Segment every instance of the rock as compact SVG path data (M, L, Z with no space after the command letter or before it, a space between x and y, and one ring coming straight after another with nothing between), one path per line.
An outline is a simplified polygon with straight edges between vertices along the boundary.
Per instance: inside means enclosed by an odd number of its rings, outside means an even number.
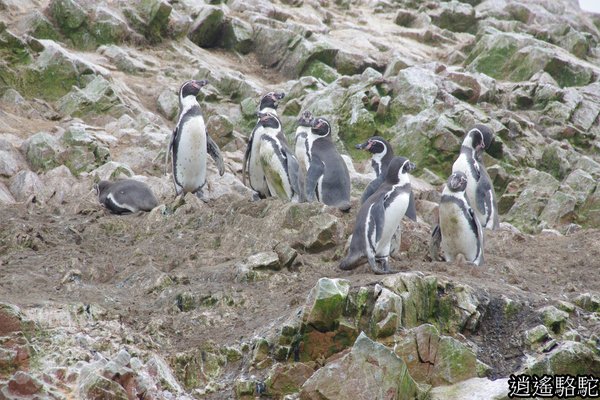
M100 5L95 8L93 14L94 18L90 23L89 31L94 35L97 44L121 43L127 40L131 34L130 29L126 21L121 18L117 13L110 8L105 6Z
M14 204L16 201L11 193L4 183L0 182L0 205L3 205Z
M57 100L69 92L72 88L87 80L89 76L100 75L108 76L109 74L107 70L67 50L52 40L38 40L39 45L44 49L31 65L26 68L16 85L24 96L38 96L44 99L51 100Z
M308 220L307 227L302 233L303 241L298 245L294 245L294 247L301 247L310 252L319 252L336 245L340 237L341 233L340 231L341 227L337 218L330 214L323 214L319 216L311 216Z
M573 300L576 305L587 311L592 312L600 312L600 296L594 294L588 293L584 293L579 295Z
M98 52L108 58L118 70L132 74L137 74L145 72L147 68L144 63L137 58L131 55L121 47L113 45L108 45L106 46L102 46L97 49Z
M528 35L508 32L501 32L494 29L488 29L473 49L465 62L469 69L476 70L497 79L506 79L514 81L525 81L540 71L545 71L553 77L561 87L576 86L582 86L591 82L593 77L598 75L599 69L593 65L578 59L559 47L540 41Z
M35 196L36 198L43 195L44 189L44 185L36 173L28 170L22 170L11 178L9 181L9 188L17 202L24 202L28 200L31 195ZM42 198L37 200L43 200Z
M21 311L18 307L11 304L5 303L0 303L0 336L6 336L14 332L19 332L23 330L23 323L24 319L23 315Z
M324 63L318 60L314 60L307 65L302 74L306 76L312 76L316 78L320 79L327 83L330 83L336 80L340 75L335 69Z
M21 170L27 169L27 163L25 159L21 154L9 141L0 138L0 176L8 177L9 178L11 177Z
M518 196L515 202L507 213L504 219L522 230L528 231L532 232L538 224L539 216L548 201L560 185L556 179L547 173L530 169L525 172L523 180L526 182L525 188Z
M43 13L38 10L33 10L27 18L23 21L23 25L22 29L28 34L35 38L40 39L50 39L55 41L59 39L59 34L57 30L54 26Z
M220 39L220 45L227 49L232 49L242 54L248 54L252 49L254 44L253 37L253 29L252 25L238 18L229 18L224 21L222 31L222 35Z
M188 38L200 47L215 47L223 29L224 13L221 8L211 6L207 6L202 8L200 12L193 23L191 28L188 33Z
M165 0L142 0L136 4L137 9L123 9L124 13L129 20L137 29L143 33L146 39L152 43L159 42L162 38L167 36L169 25L169 20L172 10L172 6Z
M381 338L393 335L401 324L402 310L402 298L388 289L380 287L377 284L375 291L380 293L373 308L371 320L373 328L373 336L376 338Z
M560 310L553 306L547 306L538 310L538 313L541 315L544 325L553 331L554 333L559 334L563 332L566 326L569 315L567 312Z
M477 19L475 13L475 9L469 4L457 1L451 1L449 2L440 2L437 7L427 13L431 19L431 22L441 28L447 29L456 32L471 32L476 31L477 23Z
M410 67L400 71L393 81L392 85L393 87L394 97L390 105L392 113L397 116L405 114L418 114L419 112L432 106L436 98L439 89L435 83L435 76L431 71L418 67Z
M65 204L70 200L78 198L82 198L90 192L90 187L83 182L78 181L67 167L62 165L46 172L41 177L44 187L44 192L43 196L46 202L57 205Z
M593 349L582 343L570 341L565 341L561 343L549 353L541 355L536 358L529 361L523 370L523 373L530 375L534 374L539 376L546 375L596 375L600 372L600 357Z
M129 178L135 175L129 166L125 164L112 161L110 161L96 168L88 174L98 180L113 180Z
M171 90L165 90L160 93L157 99L157 103L159 112L165 117L170 120L173 121L179 112L179 100L178 95Z
M329 43L322 41L312 41L304 39L300 39L298 43L291 47L289 51L284 58L278 65L278 69L286 78L295 79L304 74L309 61L314 60L320 61L327 65L333 65L337 50L332 47Z
M477 376L477 359L474 352L456 339L448 336L441 336L438 331L433 325L425 324L410 330L401 341L396 344L394 351L405 362L409 372L416 382L430 384L434 386L453 384Z
M11 393L18 396L31 396L41 391L44 383L33 377L28 373L24 371L18 371L8 380L8 388Z
M538 325L524 332L525 343L530 346L537 345L542 343L546 341L549 337L549 333L547 327L544 325Z
M126 108L120 98L111 86L110 82L100 76L96 76L93 80L86 85L84 89L80 89L75 86L73 91L62 97L58 102L58 107L60 112L66 115L77 117L89 115L101 115L108 114L118 118L126 112Z
M296 250L284 242L279 242L273 249L277 254L279 258L279 261L282 267L289 267L292 265L298 254Z
M265 252L259 253L249 256L244 263L252 270L262 270L266 269L275 270L281 270L282 266L279 261L279 256L274 252Z
M77 2L73 0L52 0L49 6L50 14L64 33L71 33L81 27L87 20L87 14L85 9Z
M297 362L298 363L286 364L276 363L271 369L265 382L269 393L273 395L280 396L293 393L297 393L305 382L309 379L315 370L305 363Z
M576 169L569 174L562 183L561 187L567 186L568 188L572 190L576 200L578 206L582 205L586 200L594 191L596 187L596 182L594 178L588 173L580 169Z
M557 190L550 198L547 205L544 208L539 217L539 219L542 223L546 223L552 227L568 224L574 221L575 217L575 210L577 199L571 194L562 192L561 190Z
M498 379L493 381L486 378L471 378L455 384L447 386L442 386L434 387L429 393L432 400L448 400L452 399L471 400L507 400L508 390L509 386L507 378Z
M320 278L309 294L303 314L303 322L322 332L334 330L339 323L339 319L342 315L347 296L348 296L350 282L343 279L338 279Z
M300 400L317 400L352 399L358 400L375 399L388 399L393 400L422 398L424 394L420 388L411 377L404 362L388 348L369 339L365 334L361 332L350 352L339 359L329 363L315 372L302 387L300 394Z
M128 398L127 394L124 388L114 381L106 378L92 371L90 373L83 375L78 383L78 393L81 398L97 399L106 398L117 400L127 400Z
M58 163L59 155L63 150L57 138L50 134L42 131L31 136L22 144L21 149L25 155L29 164L34 171L45 171L54 168L59 165Z
M437 291L437 282L426 279L416 273L399 273L383 278L382 285L397 294L402 298L402 326L409 328L419 325L419 321L426 321L431 313L432 302Z
M213 115L208 118L206 125L206 129L208 133L218 145L222 147L226 144L232 139L234 126L230 119L224 115Z

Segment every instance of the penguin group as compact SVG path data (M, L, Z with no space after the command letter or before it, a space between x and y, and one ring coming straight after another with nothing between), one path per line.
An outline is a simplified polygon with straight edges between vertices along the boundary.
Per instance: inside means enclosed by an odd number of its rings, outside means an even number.
M323 116L315 116L309 111L302 111L297 121L293 146L288 143L277 110L280 102L286 95L282 92L272 91L261 97L256 115L256 123L249 137L242 163L242 182L252 190L254 200L276 197L291 202L319 202L346 212L351 208L351 183L348 167L336 148L332 135L332 124ZM496 229L498 225L498 210L493 186L483 163L483 151L489 148L493 140L493 134L487 126L477 124L466 135L441 196L439 207L439 224L432 230L431 251L432 259L452 262L460 255L477 266L483 263L483 228ZM410 174L417 166L405 157L395 156L391 144L381 136L374 136L354 148L369 152L375 177L366 187L362 195L347 255L339 264L340 270L351 270L366 262L375 274L391 273L388 259L400 242L402 219L417 220L415 201L411 186ZM209 83L205 80L188 80L181 85L178 96L180 110L164 161L172 160L172 177L176 195L191 193L203 199L203 189L206 183L208 154L213 158L220 176L225 172L223 158L219 148L209 135L197 97L202 87ZM101 181L95 186L100 203L113 213L120 214L149 211L159 204L150 188L142 182L130 179L113 182Z

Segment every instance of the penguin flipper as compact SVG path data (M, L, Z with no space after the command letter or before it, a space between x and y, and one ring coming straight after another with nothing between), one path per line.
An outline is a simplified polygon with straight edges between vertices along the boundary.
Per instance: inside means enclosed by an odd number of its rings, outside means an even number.
M430 245L429 250L432 261L441 261L440 252L442 236L441 231L439 224L434 227L432 232Z
M476 204L474 205L481 214L485 216L485 221L481 223L485 227L489 226L491 221L493 226L497 221L497 206L495 203L495 194L494 189L491 183L491 180L484 167L482 168L480 178L476 188Z
M383 181L378 178L376 178L369 183L365 189L361 197L360 203L361 205L365 203L368 198L374 193L375 193Z
M217 165L220 177L225 173L224 162L220 150L218 146L210 137L211 136L206 135L207 137L207 151L213 159Z
M409 194L409 201L407 209L405 213L405 216L411 220L416 222L417 221L415 201L413 191L412 193L412 189Z
M307 172L305 188L306 194L306 198L309 202L314 200L318 182L319 178L323 175L324 171L324 164L318 156L314 155L311 161L310 167L309 167Z
M301 197L300 194L301 193L300 188L300 180L299 165L295 155L290 152L287 148L283 150L286 157L287 163L287 167L288 175L293 192L297 194Z
M484 260L483 254L484 246L484 241L483 228L479 220L470 206L468 209L468 213L471 219L471 224L475 234L478 240L478 246L476 255L475 259L471 261L478 266L482 265Z
M248 171L248 165L251 151L254 137L255 128L252 132L250 136L244 156L242 164L242 175L243 183L246 187L246 178Z

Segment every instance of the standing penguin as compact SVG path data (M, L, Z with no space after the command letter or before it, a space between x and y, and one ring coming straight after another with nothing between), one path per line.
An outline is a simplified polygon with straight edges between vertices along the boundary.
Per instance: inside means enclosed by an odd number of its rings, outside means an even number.
M173 177L177 194L192 192L202 199L202 189L206 182L207 158L207 153L211 155L217 165L220 177L224 174L224 165L220 150L216 143L208 136L199 103L196 98L201 88L207 84L207 80L190 80L183 83L179 91L180 112L177 124L173 132L167 155L172 152Z
M477 125L468 132L462 144L459 156L453 165L452 172L463 172L467 178L466 196L480 222L483 227L494 230L499 226L499 222L498 209L494 187L482 161L482 152L490 146L493 140L493 134L489 128L483 125Z
M437 251L440 247L446 261L453 262L459 254L463 255L467 261L479 266L483 263L483 231L479 220L470 206L465 194L468 183L468 177L463 173L458 171L451 174L442 193L439 209L439 225L435 227L432 233L432 243L431 248L436 250L432 255L432 259L437 259Z
M392 147L385 139L379 136L373 136L364 143L358 144L354 147L357 149L362 149L368 151L372 154L371 159L371 164L374 171L375 171L376 177L365 189L361 198L361 204L363 204L372 194L376 192L379 187L385 180L386 173L390 162L394 156ZM411 189L409 205L405 215L411 220L416 221L416 210L414 196Z
M298 126L295 133L295 147L294 147L296 159L299 165L298 172L298 186L301 194L300 201L304 201L306 192L305 187L306 173L310 162L308 148L308 135L310 134L313 117L310 111L304 111L298 121Z
M259 113L259 123L262 132L258 149L258 156L265 178L268 189L271 194L285 200L298 200L299 191L298 188L298 165L294 156L291 152L285 136L283 135L281 122L275 114L268 113Z
M248 176L249 184L251 188L255 191L260 198L264 198L270 195L269 191L261 165L258 154L259 154L260 139L263 133L264 126L260 125L260 119L255 126L250 136L244 156L243 163L242 176L244 185L246 185L246 175ZM277 108L280 100L284 98L284 93L280 92L269 92L261 98L257 115L261 113L269 113L277 116Z
M149 186L142 182L131 179L124 179L113 182L102 180L97 183L94 187L100 203L114 214L119 214L134 213L140 211L150 211L158 205L158 201Z
M350 199L351 183L348 169L344 161L338 152L331 138L331 127L329 122L325 118L314 118L311 128L311 132L307 136L307 143L309 164L307 170L305 188L307 201L314 201L316 196L317 200L327 205L336 207L343 211L347 211L351 208Z
M397 230L408 207L411 188L410 180L408 174L415 168L414 164L404 157L394 157L388 168L384 182L373 195L368 198L366 202L362 204L356 219L354 230L347 257L340 263L339 268L343 270L350 270L355 268L366 259L374 273L379 274L390 273L388 266L388 260L393 235Z

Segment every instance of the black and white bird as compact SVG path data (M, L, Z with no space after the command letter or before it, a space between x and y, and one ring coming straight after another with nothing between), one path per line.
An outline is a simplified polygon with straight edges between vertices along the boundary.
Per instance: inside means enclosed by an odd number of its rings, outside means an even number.
M462 143L459 156L453 165L452 172L461 172L465 174L467 178L466 196L469 202L480 222L482 227L494 230L498 228L499 224L499 220L498 209L494 187L482 161L482 154L485 149L489 148L493 140L493 134L489 128L483 125L477 125L467 133Z
M484 261L484 243L483 230L480 223L473 210L470 206L465 193L468 183L468 177L463 173L458 171L451 174L443 191L439 207L439 223L432 232L431 255L434 260L438 259L439 250L441 250L443 258L448 262L454 262L460 254L468 261L478 266L482 265Z
M220 175L224 175L224 163L218 146L207 133L205 123L200 106L196 98L201 88L207 84L207 80L189 80L182 84L179 91L179 99L180 111L178 121L171 138L167 155L172 154L173 178L177 195L192 192L202 199L202 190L206 182L207 168L207 153L215 160Z
M373 136L363 143L355 145L355 149L361 149L371 153L371 164L376 176L365 189L361 197L361 204L363 204L372 194L376 192L379 187L385 180L386 173L390 162L394 156L393 150L391 144L386 140L379 136ZM413 194L411 190L410 197L410 202L406 213L406 217L414 221L417 219L415 202Z
M246 178L248 178L249 185L255 191L259 198L265 198L271 195L261 165L259 157L260 140L263 133L264 126L260 125L260 118L256 124L249 138L243 161L242 174L243 183L246 185ZM286 95L282 92L269 92L262 97L259 106L258 115L262 113L268 113L277 116L277 108L280 100Z
M308 136L311 132L311 129L313 118L311 111L304 111L298 120L298 126L295 133L295 141L294 152L299 166L298 177L298 186L301 194L300 201L305 201L306 191L305 192L306 175L309 163L310 163L309 157L308 140L307 141Z
M123 214L134 213L140 211L150 211L158 205L158 201L149 186L142 182L131 179L125 179L112 182L104 180L99 181L94 187L100 203L110 211L115 214Z
M355 268L366 260L374 273L379 274L390 273L388 262L393 237L397 230L408 207L411 188L409 174L415 167L414 163L403 157L394 157L389 165L384 182L373 195L368 198L366 202L362 204L357 216L348 254L346 258L340 263L339 268L343 270L350 270Z
M289 148L288 142L283 134L281 122L276 115L267 112L265 113L259 113L259 123L262 132L258 149L258 155L268 188L270 194L284 200L292 201L290 200L298 201L299 197L298 180L298 163Z
M343 211L348 211L351 206L350 199L351 183L348 169L343 159L337 150L331 136L331 125L326 119L318 117L313 120L310 133L307 135L308 165L305 184L306 200L310 202L317 200L327 205L335 207Z

